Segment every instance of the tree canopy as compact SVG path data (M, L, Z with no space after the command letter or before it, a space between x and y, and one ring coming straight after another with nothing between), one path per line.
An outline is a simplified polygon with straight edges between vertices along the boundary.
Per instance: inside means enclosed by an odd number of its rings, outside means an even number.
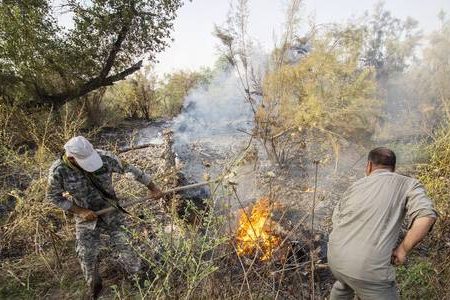
M52 0L26 0L14 1L2 0L0 4L0 93L2 101L12 105L31 106L51 105L58 107L69 101L80 97L103 86L111 85L140 69L144 58L154 62L156 52L161 52L166 46L171 33L178 8L182 5L182 0L93 0L89 1L73 0L61 1L60 8L68 16L73 16L73 26L66 28L58 24Z
M385 9L382 1L376 5L372 14L366 13L364 17L361 25L354 24L352 25L362 29L365 35L363 51L361 58L365 65L375 67L377 71L377 79L382 79L387 80L394 72L403 72L411 62L415 54L416 47L422 37L422 33L418 28L418 22L410 17L403 20L393 16L391 12Z
M375 91L374 69L370 67L360 67L359 56L361 45L361 40L355 32L350 38L345 31L324 36L317 36L311 40L312 50L295 64L285 64L266 75L263 86L264 90L264 101L257 114L257 121L265 123L272 122L274 127L276 133L290 127L309 127L330 130L348 136L357 137L356 133L366 135L374 127L367 125L375 120L378 114L379 103L376 98Z

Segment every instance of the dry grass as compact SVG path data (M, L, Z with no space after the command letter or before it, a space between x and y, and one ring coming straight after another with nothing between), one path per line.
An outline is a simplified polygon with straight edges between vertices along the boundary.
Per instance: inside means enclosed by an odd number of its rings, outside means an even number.
M124 276L117 275L108 256L108 252L104 253L101 268L105 275L106 284L112 287L104 291L105 297L119 299L128 297L149 298L251 298L271 297L276 298L309 298L308 275L309 263L304 261L272 259L267 262L261 262L259 251L250 257L237 256L233 227L235 221L226 216L233 216L231 206L221 205L237 195L231 186L212 187L213 192L207 212L199 211L202 221L194 226L179 219L174 210L165 207L166 203L149 203L132 209L133 214L142 218L131 218L130 230L133 235L133 244L140 255L151 267L153 276L149 278L144 286L126 280ZM65 135L60 135L53 145L50 141L58 132L47 118L48 126L29 125L35 132L33 141L40 146L35 150L19 154L15 150L7 149L9 157L2 167L12 170L17 181L24 175L27 183L22 190L18 187L3 185L2 195L15 197L16 205L14 211L1 221L0 235L2 242L0 250L1 274L0 298L55 298L64 299L79 298L83 295L84 283L74 249L74 228L72 218L45 201L45 191L47 171L52 160L56 157L54 150L60 147ZM127 160L152 173L160 185L166 185L162 168L154 168L162 163L158 149L141 149L121 156ZM146 190L124 177L115 179L121 198L132 199L143 196ZM225 173L249 156L245 151L227 165ZM300 232L298 226L290 229L294 240Z
M449 200L450 196L450 127L445 127L434 136L431 144L427 145L425 149L428 156L428 163L419 167L419 178L424 183L429 195L434 201L437 210L439 214L439 218L434 227L432 235L428 242L430 246L430 260L434 273L430 281L430 286L438 292L440 298L450 298L450 204Z
M273 259L261 262L259 250L249 256L238 256L234 233L236 216L231 209L231 202L238 203L244 208L233 187L224 182L217 187L211 187L212 193L207 211L197 211L203 222L193 225L181 220L166 202L147 203L132 209L133 214L142 218L131 218L132 245L151 268L151 273L144 285L128 281L112 267L113 263L108 257L108 251L103 253L101 269L105 276L105 283L112 288L105 289L104 298L126 298L243 299L277 298L284 299L309 299L312 293L309 254L311 250L308 219L299 207L285 207L273 214L283 226L283 243L275 250ZM0 278L0 298L52 298L64 299L79 298L83 295L84 283L74 249L74 231L72 217L44 201L47 170L66 138L81 130L82 126L77 118L67 117L67 123L56 125L56 119L47 113L45 121L35 122L29 118L25 127L30 133L21 133L38 146L28 151L19 153L14 146L1 148L2 154L2 171L0 194L3 200L13 196L16 202L15 210L1 221L0 236L1 241L0 254L1 269ZM399 270L400 283L404 291L414 291L425 297L448 297L450 277L449 246L449 209L450 147L449 142L450 130L441 132L427 149L429 156L429 165L420 168L420 178L426 185L431 197L435 200L441 217L430 240L431 256L428 260L417 259L411 269ZM156 147L124 153L121 157L151 173L161 186L165 186L172 181L160 166L163 162L160 153L160 149ZM115 182L122 198L131 200L145 195L145 189L125 177L116 177ZM323 297L328 295L330 280L327 270L316 269L315 284L315 297ZM223 172L229 172L252 157L253 148L249 148L227 164ZM287 215L296 215L296 222L286 222ZM271 201L276 201L275 193L270 192Z

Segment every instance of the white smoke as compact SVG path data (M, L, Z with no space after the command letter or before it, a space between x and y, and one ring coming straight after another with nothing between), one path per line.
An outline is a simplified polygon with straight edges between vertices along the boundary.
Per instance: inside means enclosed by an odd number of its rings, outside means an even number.
M202 180L205 173L215 176L222 171L220 164L214 161L217 159L222 160L231 157L243 147L250 137L244 132L250 132L253 126L253 114L249 105L242 94L238 79L232 72L223 71L216 74L208 84L194 89L189 93L184 102L183 111L174 119L172 128L174 132L174 149L177 156L182 163L182 171L189 180L196 181ZM210 162L208 167L204 166L205 159Z
M209 139L213 137L226 136L238 134L240 130L248 130L252 127L253 117L249 104L245 102L243 95L240 93L241 89L239 85L238 78L231 72L223 71L214 76L210 83L205 86L198 87L191 91L185 100L183 110L181 114L175 118L173 128L175 132L175 140L179 143L189 143L201 139Z

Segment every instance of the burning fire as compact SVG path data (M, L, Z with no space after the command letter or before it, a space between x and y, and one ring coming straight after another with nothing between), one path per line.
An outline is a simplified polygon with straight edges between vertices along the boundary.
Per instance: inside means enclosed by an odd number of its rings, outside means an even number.
M264 261L270 259L272 256L273 252L281 242L280 238L276 235L275 235L273 230L277 223L270 218L272 207L268 198L262 198L254 204L251 214L243 212L240 217L239 224L236 236L237 244L237 251L239 256L253 254L258 250L262 251L261 260Z

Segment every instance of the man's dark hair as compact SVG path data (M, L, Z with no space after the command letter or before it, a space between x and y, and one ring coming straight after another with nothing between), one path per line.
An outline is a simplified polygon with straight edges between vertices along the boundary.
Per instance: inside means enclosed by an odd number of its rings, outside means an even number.
M379 147L370 151L368 157L368 161L372 162L375 165L384 166L388 166L392 168L390 169L395 169L396 161L396 157L395 153L391 150L385 147Z

